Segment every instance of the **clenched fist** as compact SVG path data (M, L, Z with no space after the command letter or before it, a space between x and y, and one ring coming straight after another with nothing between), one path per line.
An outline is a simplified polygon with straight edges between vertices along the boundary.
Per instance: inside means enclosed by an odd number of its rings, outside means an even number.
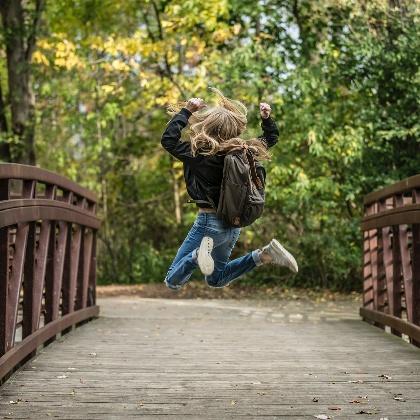
M266 119L271 116L270 115L272 110L270 105L266 103L260 103L260 114L262 118Z
M206 105L203 99L199 98L192 98L187 101L186 108L192 113L197 111L201 109L206 107Z

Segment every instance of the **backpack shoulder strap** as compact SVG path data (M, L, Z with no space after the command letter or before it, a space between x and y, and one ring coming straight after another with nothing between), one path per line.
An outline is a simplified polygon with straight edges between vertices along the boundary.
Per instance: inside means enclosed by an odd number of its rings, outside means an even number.
M262 189L263 187L262 183L256 172L255 160L253 155L249 148L246 152L247 159L250 166L250 170L252 179L257 188Z

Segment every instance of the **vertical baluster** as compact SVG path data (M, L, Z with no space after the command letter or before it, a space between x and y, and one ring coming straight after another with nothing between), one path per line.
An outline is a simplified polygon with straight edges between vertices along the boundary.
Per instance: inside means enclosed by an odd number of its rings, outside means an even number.
M71 298L70 293L71 285L70 274L71 260L72 238L73 233L72 230L72 224L67 222L67 234L66 241L64 245L63 273L62 280L62 315L70 313L70 302Z
M382 255L382 274L385 278L385 283L387 295L388 309L388 313L393 314L394 306L393 292L392 265L391 238L391 228L388 226L381 228ZM379 203L379 211L383 212L387 210L387 201L382 199Z
M399 237L400 237L399 229L399 225L392 226L392 253L393 271L392 275L393 279L394 310L394 315L401 318L402 314L402 293L403 295L402 286L403 282L402 273L402 267L401 258ZM395 332L396 335L401 336L400 332Z
M377 259L377 285L378 283L377 290L378 296L377 300L378 304L378 310L385 313L386 297L387 299L386 293L385 270L384 259L383 242L384 238L383 237L383 229L377 229L378 242Z
M97 232L93 230L92 235L92 245L91 258L89 274L88 306L92 306L96 304L96 252L97 236Z
M417 325L420 325L420 222L412 225L412 271L413 293L413 317L412 322ZM415 204L420 204L420 189L413 189L413 200ZM413 344L420 346L420 342L414 342L413 340Z
M77 304L76 302L77 309L81 309L86 307L87 305L88 290L90 271L91 258L93 238L93 232L89 229L85 229L85 232L83 240L83 246L81 252L82 256L83 256L81 264L82 270L82 275L78 286L77 297Z
M67 222L57 222L58 227L57 242L53 258L52 268L47 277L49 284L46 295L46 307L45 322L50 322L58 318L59 314L60 298L61 289L62 287L66 249L69 225Z
M420 325L420 224L414 224L412 228L412 283L413 287L412 292L412 322L417 325ZM420 342L415 342L416 346L420 346Z
M66 291L65 296L63 293L63 308L66 312L64 313L70 313L74 311L75 305L76 291L77 285L77 281L79 274L80 266L79 268L80 260L80 251L82 243L82 238L83 230L81 226L74 224L71 234L70 245L70 269L68 280L66 287ZM76 205L81 208L85 199L76 199ZM73 197L70 202L71 202L75 199ZM67 300L64 303L64 297Z
M41 222L38 246L35 252L35 258L31 289L24 291L29 292L30 296L26 295L25 299L26 303L25 324L25 333L30 334L37 330L39 326L41 314L44 285L46 274L47 262L49 250L51 253L50 241L51 231L53 227L55 230L54 222L48 220L44 220ZM45 192L45 199L54 199L56 188L52 185L47 185Z
M364 231L363 234L363 288L363 306L373 310L372 274L371 267L370 244L369 235L370 235L369 231ZM369 215L369 206L365 210L365 216Z
M398 248L396 240L398 244L398 225L391 228L387 227L382 228L383 252L383 258L385 273L386 285L388 300L388 313L394 316L401 317L401 282L399 274L398 276L399 258ZM401 336L399 332L391 328L391 332L396 335ZM385 202L383 202L381 207L382 211L386 210ZM392 236L392 242L391 239L391 234ZM395 232L396 227L397 231Z
M0 358L6 351L6 326L7 328L6 320L8 293L9 267L9 227L2 227L0 230ZM8 200L10 191L9 188L9 179L0 179L0 200Z
M85 227L80 225L79 227L79 233L80 237L79 242L79 248L78 261L77 266L75 270L76 279L75 284L76 291L75 292L75 301L74 305L76 310L82 308L84 291L83 290L83 270L85 258ZM86 209L88 205L87 199L83 197L78 197L76 204L77 207L84 209Z
M16 326L19 302L19 297L24 275L24 266L28 237L30 229L30 223L24 222L26 223L18 223L16 232L12 265L7 287L6 318L6 351L14 346ZM34 197L36 182L31 180L23 182L22 195L25 198L30 198Z
M23 307L22 337L24 338L32 333L32 316L33 294L34 269L35 265L36 222L34 221L29 223L29 227L24 270L23 288L24 292ZM35 197L36 193L36 181L28 181L24 180L22 188L22 198L27 199L31 199Z
M76 292L75 309L77 310L82 308L83 292L83 271L85 256L85 234L86 230L84 226L80 226L80 233L81 237L80 242L79 257L79 261L77 269Z
M58 221L50 221L50 234L48 242L47 259L46 263L45 278L45 290L44 294L45 298L44 319L44 325L51 321L51 317L53 310L54 279L55 262L57 249L56 241L57 235L57 231Z
M28 238L25 260L24 275L23 288L24 292L23 307L23 314L22 335L23 339L32 333L32 315L33 299L34 277L35 258L36 238L36 222L31 222L29 227Z
M400 254L401 264L404 286L405 300L406 306L407 318L409 322L413 322L414 315L413 296L413 284L412 271L408 241L408 229L407 225L399 225L399 240ZM404 204L403 194L399 194L395 196L395 200L397 207L402 207Z
M56 242L58 221L49 221L50 226L49 229L49 236L47 240L47 255L45 271L45 302L44 323L47 323L54 319L53 316L56 291L55 279L54 275L58 250ZM57 198L57 185L46 184L45 199L56 200Z
M370 252L371 274L372 278L373 300L373 309L378 310L379 305L378 304L378 238L377 229L372 229L374 230L369 230L369 248ZM374 203L369 206L368 211L368 215L377 214L377 203Z
M29 223L19 223L17 228L12 265L12 271L11 269L8 285L8 290L6 314L6 351L13 347L15 338L16 324L18 309L19 296L22 283L24 269L24 265L29 229Z
M68 314L70 311L70 265L71 253L72 231L72 224L66 222L66 235L63 234L63 239L62 237L63 245L63 258L62 263L63 265L62 282L61 286L62 290L62 298L61 309L62 315ZM73 201L73 193L70 191L63 190L63 201L70 205ZM60 273L57 271L57 276ZM58 264L57 269L58 271Z

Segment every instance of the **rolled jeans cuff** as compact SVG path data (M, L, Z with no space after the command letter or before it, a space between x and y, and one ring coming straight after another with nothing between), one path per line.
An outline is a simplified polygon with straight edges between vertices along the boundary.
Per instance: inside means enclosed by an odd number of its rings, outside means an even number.
M260 256L261 251L259 250L253 250L251 254L254 262L256 266L260 266L263 265L263 261L262 263Z

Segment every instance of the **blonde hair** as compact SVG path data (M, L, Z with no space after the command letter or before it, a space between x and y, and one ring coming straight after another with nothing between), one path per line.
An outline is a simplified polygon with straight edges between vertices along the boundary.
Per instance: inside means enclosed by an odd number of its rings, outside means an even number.
M207 107L193 113L189 120L189 140L193 156L198 154L210 156L220 153L224 154L232 152L238 152L245 149L251 150L253 154L258 160L269 159L270 157L266 145L259 139L255 139L245 140L239 137L245 131L247 123L247 108L239 101L226 98L221 91L215 88L210 88L216 95L216 106ZM185 102L170 106L168 109L171 114L179 112L180 108L187 106Z

